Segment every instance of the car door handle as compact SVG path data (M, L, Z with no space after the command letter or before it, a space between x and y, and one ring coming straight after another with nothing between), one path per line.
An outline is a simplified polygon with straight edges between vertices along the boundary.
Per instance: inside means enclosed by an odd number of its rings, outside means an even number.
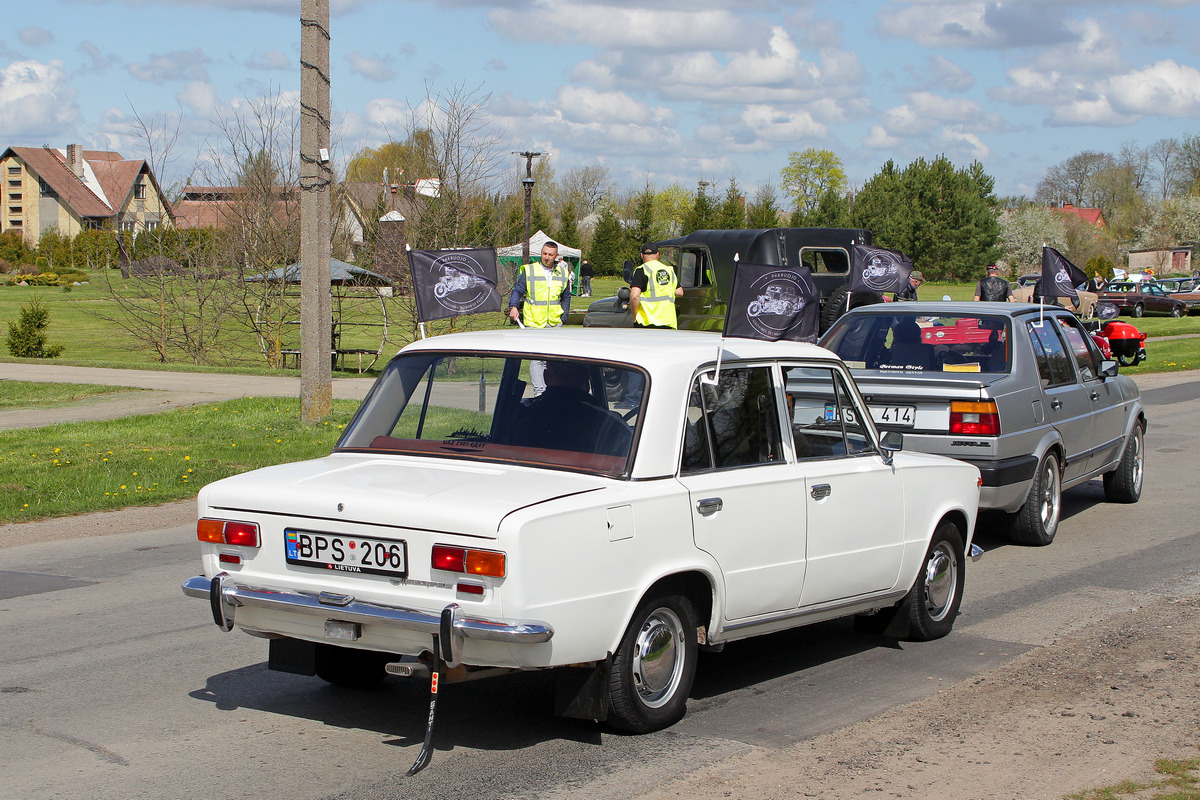
M698 512L703 516L709 516L723 509L723 502L721 498L709 498L698 501L697 506Z
M1092 401L1097 403L1100 399L1100 396L1098 392L1092 391L1090 395Z
M1051 408L1057 410L1062 408L1063 404L1061 400L1056 398L1050 404Z
M813 498L819 500L829 496L831 494L832 488L830 484L819 484L812 486L810 493Z

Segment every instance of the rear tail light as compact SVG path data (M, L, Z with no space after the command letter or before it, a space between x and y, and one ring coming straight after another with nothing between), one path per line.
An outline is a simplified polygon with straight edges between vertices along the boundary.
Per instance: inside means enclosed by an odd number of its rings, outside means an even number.
M432 567L439 570L494 577L505 577L505 554L501 552L462 548L436 544L432 549Z
M202 518L197 522L197 537L199 541L218 544L225 544L252 547L260 547L259 530L258 525L254 523L221 520Z
M994 401L971 402L965 401L952 401L950 405L950 433L954 434L987 436L1000 434L1000 421L997 407Z

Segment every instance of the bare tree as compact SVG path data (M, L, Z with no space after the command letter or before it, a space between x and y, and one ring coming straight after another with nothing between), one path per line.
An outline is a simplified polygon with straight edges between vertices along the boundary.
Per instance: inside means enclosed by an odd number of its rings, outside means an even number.
M1111 155L1092 151L1083 151L1050 168L1036 189L1036 198L1043 203L1050 204L1068 203L1081 207L1098 207L1097 198L1101 191L1095 179L1104 170L1114 165L1115 161Z
M608 167L601 165L589 165L568 170L559 182L559 190L565 200L573 201L581 216L587 216L595 212L605 200L612 200L616 192L616 184L610 174Z
M1165 199L1170 196L1176 184L1179 171L1178 159L1180 150L1179 143L1173 138L1163 138L1154 143L1148 150L1148 157L1156 167L1157 189L1158 199Z

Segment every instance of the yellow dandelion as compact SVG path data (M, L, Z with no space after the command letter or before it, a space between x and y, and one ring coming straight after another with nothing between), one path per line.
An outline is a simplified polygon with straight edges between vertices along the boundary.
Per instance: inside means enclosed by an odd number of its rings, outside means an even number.
M127 488L126 485L120 485L119 488L123 490Z
M184 457L184 460L190 460L190 455Z

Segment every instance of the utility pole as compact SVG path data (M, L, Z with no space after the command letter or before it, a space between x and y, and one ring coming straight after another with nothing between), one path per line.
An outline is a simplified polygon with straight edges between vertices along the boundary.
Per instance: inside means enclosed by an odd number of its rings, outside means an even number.
M330 276L331 238L330 201L332 174L330 159L330 15L329 0L301 0L301 70L300 93L301 117L300 165L301 215L301 420L307 423L317 423L332 412L332 306Z
M531 211L531 200L532 192L535 182L532 176L532 163L534 158L542 155L542 152L531 152L527 151L512 153L526 159L526 176L522 181L524 189L524 234L522 250L523 259L521 264L526 264L530 261Z

